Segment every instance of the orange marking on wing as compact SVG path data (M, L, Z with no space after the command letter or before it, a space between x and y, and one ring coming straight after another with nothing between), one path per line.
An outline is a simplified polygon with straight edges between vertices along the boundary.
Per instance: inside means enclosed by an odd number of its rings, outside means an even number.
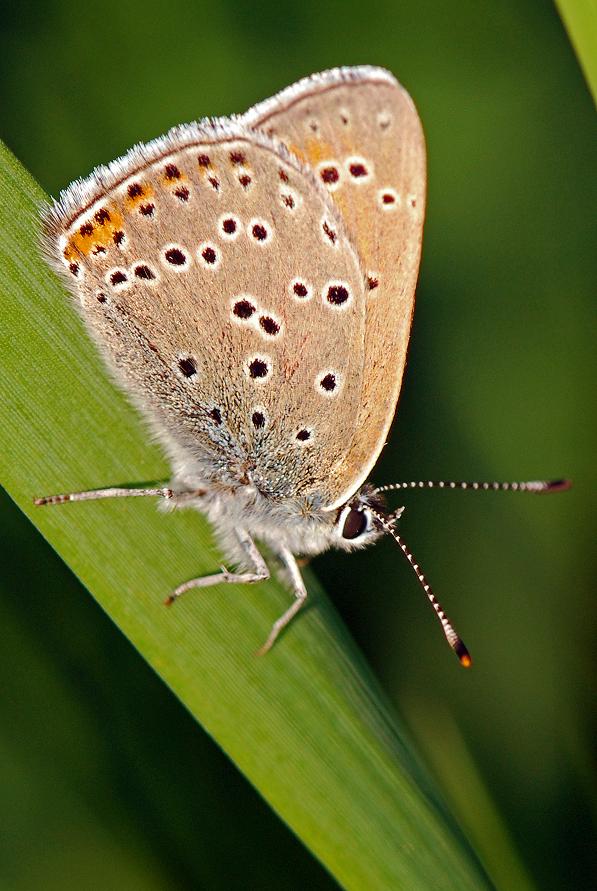
M348 209L347 206L346 193L343 189L339 189L331 192L330 196L333 202L338 208L342 216L346 215Z
M375 226L371 225L370 217L367 213L357 214L355 219L354 213L350 213L353 223L351 231L362 260L366 260L374 254L376 247L376 236ZM335 205L338 209L342 217L346 218L351 210L350 204L354 199L354 195L341 188L330 193L330 197Z
M186 175L181 171L176 178L170 177L167 175L163 175L161 179L162 183L166 186L171 188L176 186L184 182L188 179ZM205 168L199 168L204 172L205 172Z
M334 156L333 148L329 143L310 137L306 143L306 155L311 165L316 165L321 162L321 161Z
M87 256L91 251L96 241L94 237L94 229L89 235L85 234L78 231L69 238L68 249L72 256Z
M218 178L220 174L219 167L211 161L210 164L207 166L198 165L198 170L199 176L203 179L207 178L212 177Z
M114 232L122 228L124 220L122 214L115 205L111 204L103 207L95 213L94 218L81 224L77 230L71 235L63 253L67 261L73 260L80 256L87 256L96 245L106 246L111 245ZM102 211L108 212L106 216Z
M215 169L213 166L210 155L204 154L200 154L197 158L197 165L199 172L200 176L204 177L208 175L212 175Z
M134 183L129 186L129 191L125 198L125 206L127 210L132 211L136 209L140 204L145 203L154 195L154 189L148 184L140 184ZM140 186L137 192L136 186ZM131 194L131 187L133 190L133 194Z
M289 151L303 163L307 163L308 160L306 155L303 151L298 145L292 143L288 145Z

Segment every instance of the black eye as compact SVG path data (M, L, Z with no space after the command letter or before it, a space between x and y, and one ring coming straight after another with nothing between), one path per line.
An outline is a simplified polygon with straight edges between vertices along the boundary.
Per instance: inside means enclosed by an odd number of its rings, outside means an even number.
M360 510L351 508L346 516L342 531L342 537L346 539L354 539L365 533L367 526L367 518L364 512Z

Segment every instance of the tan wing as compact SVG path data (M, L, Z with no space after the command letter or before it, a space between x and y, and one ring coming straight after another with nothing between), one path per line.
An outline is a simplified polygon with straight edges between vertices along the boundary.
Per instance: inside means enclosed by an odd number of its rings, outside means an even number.
M353 436L362 379L365 295L360 264L326 193L294 157L263 135L226 120L178 128L159 140L132 150L126 157L71 186L45 218L47 250L80 301L83 318L123 382L151 418L172 455L182 450L203 460L218 480L252 478L263 492L274 499L301 496L328 505L340 486L331 468L339 467Z
M367 298L363 387L354 439L336 471L340 485L331 508L343 503L367 478L384 444L397 403L405 364L420 256L425 199L426 172L424 139L418 115L410 97L387 71L368 67L337 69L305 79L246 113L246 122L285 142L298 158L311 165L338 207L352 243L356 246L366 276Z

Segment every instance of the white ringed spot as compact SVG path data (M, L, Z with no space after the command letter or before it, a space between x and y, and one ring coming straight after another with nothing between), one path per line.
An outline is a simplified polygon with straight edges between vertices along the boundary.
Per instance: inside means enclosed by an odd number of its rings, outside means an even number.
M177 273L182 273L187 271L191 263L191 256L183 245L176 243L168 243L161 248L160 255L160 260L164 268Z
M247 234L253 242L261 247L267 246L271 243L273 236L273 231L271 225L266 221L260 218L252 218L247 225Z
M188 203L192 197L192 191L186 184L180 184L171 190L172 196L179 202L184 205Z
M216 271L219 267L221 263L221 253L217 246L211 242L204 242L199 245L197 252L197 259L201 266L211 271Z
M342 382L342 376L334 369L329 368L321 371L316 375L314 382L315 389L318 394L327 398L335 398L341 390Z
M345 159L344 164L348 178L353 184L361 185L370 181L374 177L373 163L369 160L361 156L350 156Z
M339 188L342 184L342 174L340 164L335 160L331 159L320 162L317 166L316 171L319 178L328 191L332 192Z
M105 282L115 291L123 291L127 289L131 286L130 278L127 270L121 267L114 267L105 274Z
M395 210L399 207L401 199L399 193L393 188L389 187L385 187L377 191L377 199L379 207L386 212L390 212Z
M186 353L180 353L177 357L174 367L174 369L178 377L186 381L194 381L198 376L198 363L195 357Z
M294 437L295 442L300 446L303 447L312 442L314 438L314 432L313 428L307 426L303 426L298 429Z
M265 339L272 340L282 336L283 332L283 324L275 315L263 310L255 321L255 326L261 336Z
M124 230L120 229L113 232L112 237L112 241L114 245L122 251L127 250L128 243L128 239L126 234Z
M279 188L280 201L285 210L292 213L299 209L302 204L303 199L299 192L287 185L281 185Z
M70 261L66 260L65 263L71 275L75 278L81 283L85 278L85 273L83 268L80 263L74 261Z
M103 244L95 243L92 247L89 255L92 261L97 261L107 253L106 248Z
M291 297L299 303L306 302L310 300L313 296L313 287L307 280L301 277L296 277L289 282L288 290Z
M154 286L158 284L160 280L160 274L154 265L143 259L139 259L131 265L131 275L140 283Z
M344 310L348 308L352 302L353 298L352 288L348 282L339 280L328 280L324 285L321 292L323 303L327 306L337 310Z
M273 365L271 357L265 354L254 354L245 359L243 366L243 370L247 378L259 385L263 385L272 377Z
M226 241L235 241L238 237L242 230L242 224L238 216L232 213L225 213L220 216L217 223L217 228L219 236Z
M339 248L339 237L336 224L331 221L327 217L323 217L321 221L321 228L320 230L323 241L329 246L335 249Z
M239 325L245 326L254 322L258 304L255 298L249 294L240 294L231 299L230 303L231 307L230 314L231 321Z
M249 193L254 187L254 180L252 172L244 167L240 167L237 171L237 180L243 191Z

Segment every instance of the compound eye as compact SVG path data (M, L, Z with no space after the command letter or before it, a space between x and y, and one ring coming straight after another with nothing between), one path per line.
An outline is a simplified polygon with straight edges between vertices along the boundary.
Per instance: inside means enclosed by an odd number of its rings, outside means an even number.
M360 537L367 529L368 523L366 514L361 510L352 507L348 512L344 521L342 532L342 537L346 539L354 539Z

